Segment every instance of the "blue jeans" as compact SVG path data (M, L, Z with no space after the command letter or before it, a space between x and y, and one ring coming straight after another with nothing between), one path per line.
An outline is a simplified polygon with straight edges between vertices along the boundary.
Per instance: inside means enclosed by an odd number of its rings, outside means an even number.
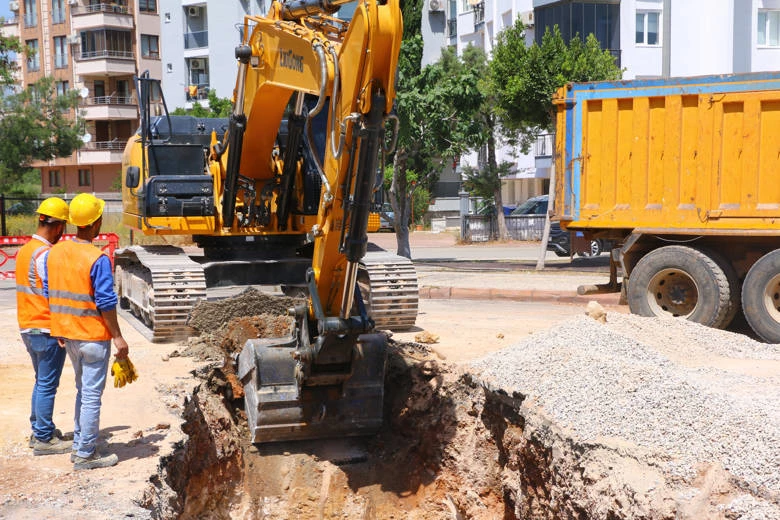
M32 360L35 376L35 382L32 393L30 421L33 433L36 439L47 443L52 437L55 427L53 420L53 413L55 398L65 360L65 349L59 346L57 340L48 334L38 333L21 333L22 339Z
M75 407L74 436L73 449L79 457L89 457L95 451L98 439L100 411L103 390L106 384L110 355L110 340L102 341L82 341L66 339L66 349L74 368L77 391Z

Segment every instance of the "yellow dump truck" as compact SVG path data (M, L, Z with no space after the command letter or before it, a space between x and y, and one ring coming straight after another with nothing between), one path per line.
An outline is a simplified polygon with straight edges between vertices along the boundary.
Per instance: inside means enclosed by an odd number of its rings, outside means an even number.
M580 292L622 290L632 313L647 316L680 316L715 328L726 328L741 309L753 330L766 341L780 343L780 71L717 76L568 84L555 95L556 126L554 215L566 229L583 232L586 238L611 239L617 244L611 254L611 283L594 287L580 288ZM623 271L623 284L617 281L618 268Z

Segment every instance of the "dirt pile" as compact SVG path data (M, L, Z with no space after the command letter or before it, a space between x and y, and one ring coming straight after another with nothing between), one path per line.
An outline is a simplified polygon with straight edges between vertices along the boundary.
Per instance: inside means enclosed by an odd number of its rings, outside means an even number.
M220 360L202 371L204 381L187 402L185 430L191 438L163 461L144 500L155 518L317 519L321 518L410 519L642 518L646 519L727 518L772 518L779 501L772 488L750 487L713 458L702 457L691 473L670 471L681 454L652 452L624 436L587 436L556 415L559 406L576 402L575 412L594 422L574 393L560 397L561 401L548 402L524 387L496 384L496 369L486 382L482 376L485 366L468 370L441 363L427 345L390 341L385 390L385 429L374 437L251 445L241 401L234 398L224 362L244 340L266 331L279 332L275 314L233 319L208 343L212 358ZM595 334L607 342L602 348L639 364L611 341L607 327L621 327L647 339L651 329L649 323L608 317L608 326L575 320L550 331L547 336L534 335L511 351L534 353L531 344L549 341L551 358L525 360L541 378L537 388L559 383L545 375L558 373L578 347L569 336ZM621 388L624 395L641 394L642 375L629 370L631 388ZM667 369L668 362L642 352L641 360ZM494 366L515 369L508 358L497 357ZM584 385L597 385L596 376L581 378ZM670 325L665 323L660 337L667 342ZM750 346L737 348L741 353L762 349ZM575 389L587 397L587 388ZM662 408L648 401L647 407Z

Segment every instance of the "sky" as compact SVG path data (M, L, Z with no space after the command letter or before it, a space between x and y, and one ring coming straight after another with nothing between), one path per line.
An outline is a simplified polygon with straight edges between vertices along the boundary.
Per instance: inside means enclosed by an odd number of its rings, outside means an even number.
M9 0L0 0L0 17L6 18L6 19L11 17L11 14L9 6Z

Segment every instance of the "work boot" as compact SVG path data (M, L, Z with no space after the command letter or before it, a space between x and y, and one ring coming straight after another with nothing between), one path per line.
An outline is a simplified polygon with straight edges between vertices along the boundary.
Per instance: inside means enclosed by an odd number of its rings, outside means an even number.
M46 442L35 439L33 446L33 454L37 456L39 455L62 454L71 451L73 442L71 441L65 441L53 436L50 440Z
M114 466L118 463L118 457L116 454L104 455L100 455L97 450L87 457L83 457L73 454L72 459L74 462L74 470L78 470L102 468Z
M73 433L71 432L63 434L60 429L54 429L52 437L57 438L61 440L69 441L73 441ZM36 438L32 432L29 439L29 447L33 449Z

